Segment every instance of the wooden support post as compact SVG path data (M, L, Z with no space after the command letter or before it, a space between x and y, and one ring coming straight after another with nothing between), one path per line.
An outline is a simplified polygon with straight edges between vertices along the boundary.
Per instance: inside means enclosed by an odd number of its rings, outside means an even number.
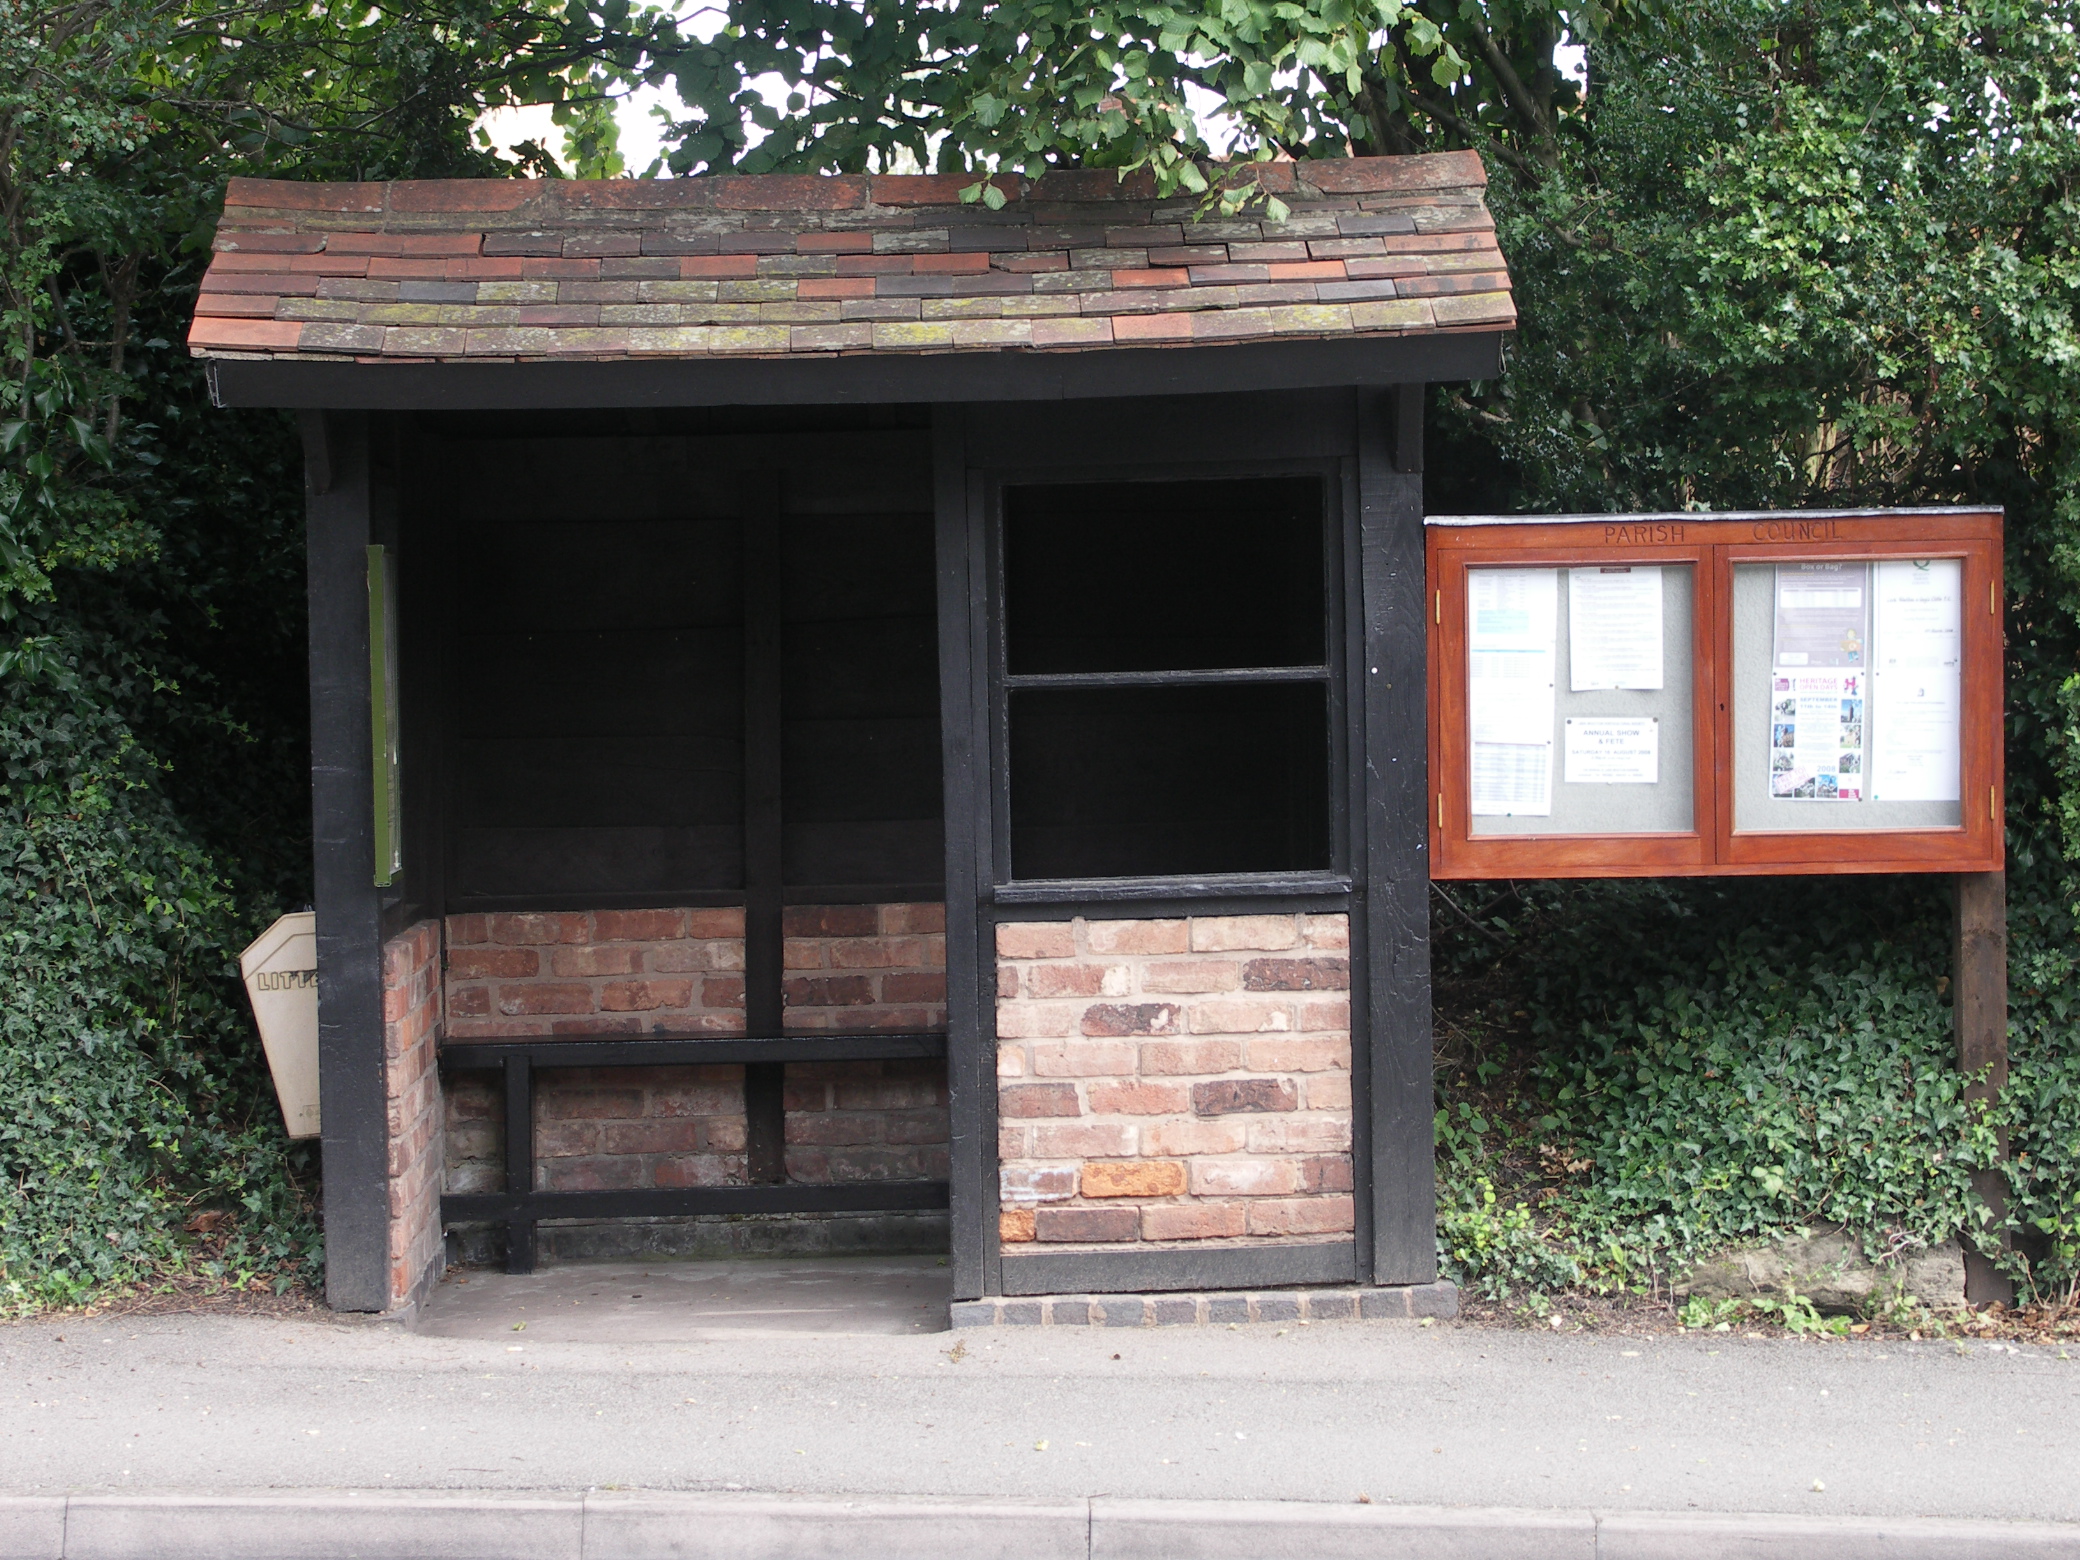
M309 680L312 730L311 772L319 1010L319 1051L327 1302L337 1310L380 1311L389 1303L387 1108L383 1027L381 907L374 879L373 801L367 546L371 539L372 497L367 418L355 413L306 413L302 420L306 459Z
M784 945L782 797L783 763L782 692L783 616L781 506L778 478L748 474L743 480L744 730L743 802L746 1024L750 1036L778 1038L783 1026ZM785 1181L784 1064L755 1063L744 1068L748 1181L755 1184Z
M505 1119L505 1190L509 1195L526 1196L534 1193L534 1096L532 1068L528 1056L508 1056L503 1063ZM513 1218L507 1222L506 1271L514 1275L534 1272L537 1258L536 1222L531 1218Z
M988 770L983 528L969 501L965 416L961 408L941 405L933 409L936 577L943 758L950 1141L950 1233L952 1298L974 1299L999 1291L999 1266L993 925L980 909L992 830Z
M1372 1282L1384 1284L1425 1283L1436 1277L1435 1198L1426 755L1426 642L1420 385L1408 385L1373 403L1361 425L1360 470L1363 642L1366 982L1363 1007L1369 1053Z
M1953 977L1953 1007L1959 1069L1970 1076L1985 1070L1986 1077L1967 1086L1969 1100L1996 1100L2008 1081L2005 873L1958 874L1954 879L1955 899ZM2013 1303L2014 1283L1997 1269L1994 1258L1975 1249L1968 1236L1966 1243L1966 1297L1971 1304ZM1974 1172L1973 1185L1994 1213L2000 1246L2008 1245L2006 1186L2000 1170L1990 1168ZM2009 1145L2003 1132L1999 1150L2005 1159Z

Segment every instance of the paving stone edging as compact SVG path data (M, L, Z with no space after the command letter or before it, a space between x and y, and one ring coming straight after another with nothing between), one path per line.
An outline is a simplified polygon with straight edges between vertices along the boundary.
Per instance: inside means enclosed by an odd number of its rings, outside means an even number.
M971 1560L979 1553L1010 1560L1704 1560L1950 1560L1973 1554L2013 1560L2080 1560L2080 1524L1805 1516L1122 1499L1020 1500L852 1498L593 1491L585 1494L514 1495L370 1493L0 1497L0 1560L588 1560Z
M1418 1285L1325 1288L1258 1292L1137 1293L1019 1298L1004 1297L950 1303L950 1323L954 1329L997 1326L1073 1326L1148 1327L1365 1319L1449 1318L1458 1315L1458 1290L1449 1281Z

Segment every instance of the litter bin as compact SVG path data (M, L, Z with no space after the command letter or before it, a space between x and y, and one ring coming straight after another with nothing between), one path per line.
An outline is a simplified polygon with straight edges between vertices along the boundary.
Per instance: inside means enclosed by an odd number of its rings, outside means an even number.
M314 912L304 911L281 916L240 955L241 973L253 1008L290 1138L310 1138L320 1135L317 967Z

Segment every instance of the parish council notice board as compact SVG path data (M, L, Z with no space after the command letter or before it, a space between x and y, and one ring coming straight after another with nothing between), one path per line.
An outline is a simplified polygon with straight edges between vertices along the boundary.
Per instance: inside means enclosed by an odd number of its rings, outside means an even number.
M1486 854L1496 867L1583 865L1607 874L1634 858L1646 870L1739 870L1773 859L1767 836L1805 836L1776 852L1790 871L1845 860L1851 870L1958 870L1955 862L1998 854L1999 515L1977 510L1431 521L1433 787L1443 875ZM1815 853L1826 835L1853 842Z

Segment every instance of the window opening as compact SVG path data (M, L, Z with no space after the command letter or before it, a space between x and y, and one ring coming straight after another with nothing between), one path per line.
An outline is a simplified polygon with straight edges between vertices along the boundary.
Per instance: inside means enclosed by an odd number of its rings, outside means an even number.
M1313 477L1067 484L1011 488L1004 497L1003 651L1010 870L1022 880L1187 876L1318 871L1332 867L1332 620L1323 483Z

